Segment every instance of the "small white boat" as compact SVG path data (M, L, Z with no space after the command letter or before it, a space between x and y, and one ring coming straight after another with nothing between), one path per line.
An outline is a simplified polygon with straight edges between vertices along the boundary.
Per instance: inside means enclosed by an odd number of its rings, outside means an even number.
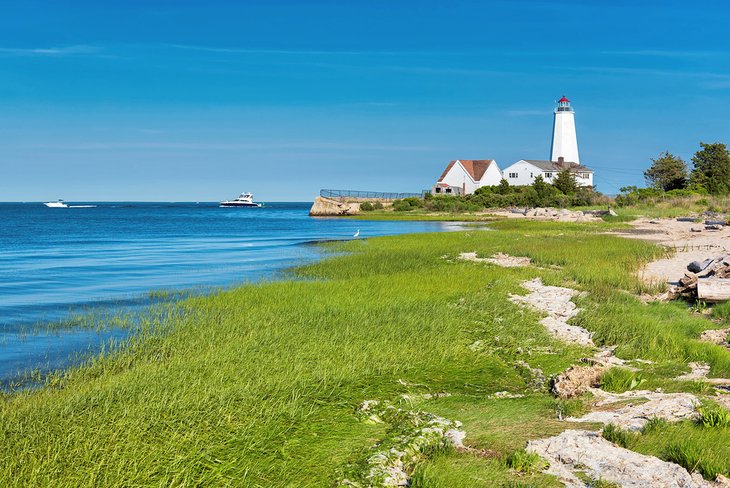
M44 202L44 205L51 208L68 208L68 206L63 200L59 199L59 200L52 202Z
M262 203L257 203L253 201L253 194L246 192L248 193L242 193L236 198L232 200L228 200L220 202L220 207L262 207Z

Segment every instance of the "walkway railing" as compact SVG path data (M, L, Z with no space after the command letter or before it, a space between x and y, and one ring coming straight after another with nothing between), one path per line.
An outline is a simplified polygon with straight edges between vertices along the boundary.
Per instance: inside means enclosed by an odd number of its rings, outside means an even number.
M326 198L342 201L351 200L370 200L389 201L412 197L422 197L422 193L406 193L384 192L364 191L323 189L320 192L320 196Z

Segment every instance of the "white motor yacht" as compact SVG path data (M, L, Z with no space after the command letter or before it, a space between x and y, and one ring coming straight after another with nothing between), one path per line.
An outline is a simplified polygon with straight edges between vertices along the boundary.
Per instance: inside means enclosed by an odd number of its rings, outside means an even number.
M220 207L261 207L263 204L254 202L252 193L241 193L238 197L232 200L228 200L220 202Z
M45 202L44 205L48 207L55 208L68 208L68 206L63 200L59 199L59 200L52 202Z

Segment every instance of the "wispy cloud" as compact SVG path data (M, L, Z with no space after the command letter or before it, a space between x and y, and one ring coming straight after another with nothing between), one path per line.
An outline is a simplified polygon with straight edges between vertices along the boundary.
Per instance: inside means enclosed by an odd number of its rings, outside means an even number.
M90 56L102 54L102 50L100 47L87 45L75 45L73 46L51 47L21 48L13 47L14 48L4 47L0 47L0 56L25 56L48 57L81 56Z
M293 55L315 55L319 56L342 55L357 55L361 56L372 55L386 55L390 56L405 55L423 55L446 54L454 55L459 53L436 51L390 51L368 50L329 50L295 49L257 48L233 47L221 47L183 44L164 44L160 46L182 50L229 54L270 54Z
M604 51L600 54L610 55L627 56L663 57L668 58L701 58L717 56L726 56L730 53L725 51L693 51L671 50L662 50L641 49L637 50L611 51Z
M41 144L32 146L36 148L63 150L122 150L129 149L134 150L138 149L157 150L193 150L216 151L260 150L281 149L318 150L364 150L387 151L428 151L434 148L419 146L367 144L328 142L290 142L280 143L276 142L222 143L215 142L205 143L187 143L162 141L152 142L133 142L88 142L64 144Z

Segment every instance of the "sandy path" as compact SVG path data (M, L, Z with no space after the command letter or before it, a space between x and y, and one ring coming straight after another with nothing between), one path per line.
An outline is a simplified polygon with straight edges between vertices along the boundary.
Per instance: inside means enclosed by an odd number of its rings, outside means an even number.
M674 219L650 219L642 218L631 222L632 229L625 232L619 232L615 234L624 237L651 241L667 248L677 250L673 256L655 261L644 267L640 272L642 279L653 284L657 282L675 284L685 273L687 264L693 261L701 261L730 251L730 225L716 231L704 230L704 224L691 222L681 222ZM701 228L702 232L692 232L691 228Z

